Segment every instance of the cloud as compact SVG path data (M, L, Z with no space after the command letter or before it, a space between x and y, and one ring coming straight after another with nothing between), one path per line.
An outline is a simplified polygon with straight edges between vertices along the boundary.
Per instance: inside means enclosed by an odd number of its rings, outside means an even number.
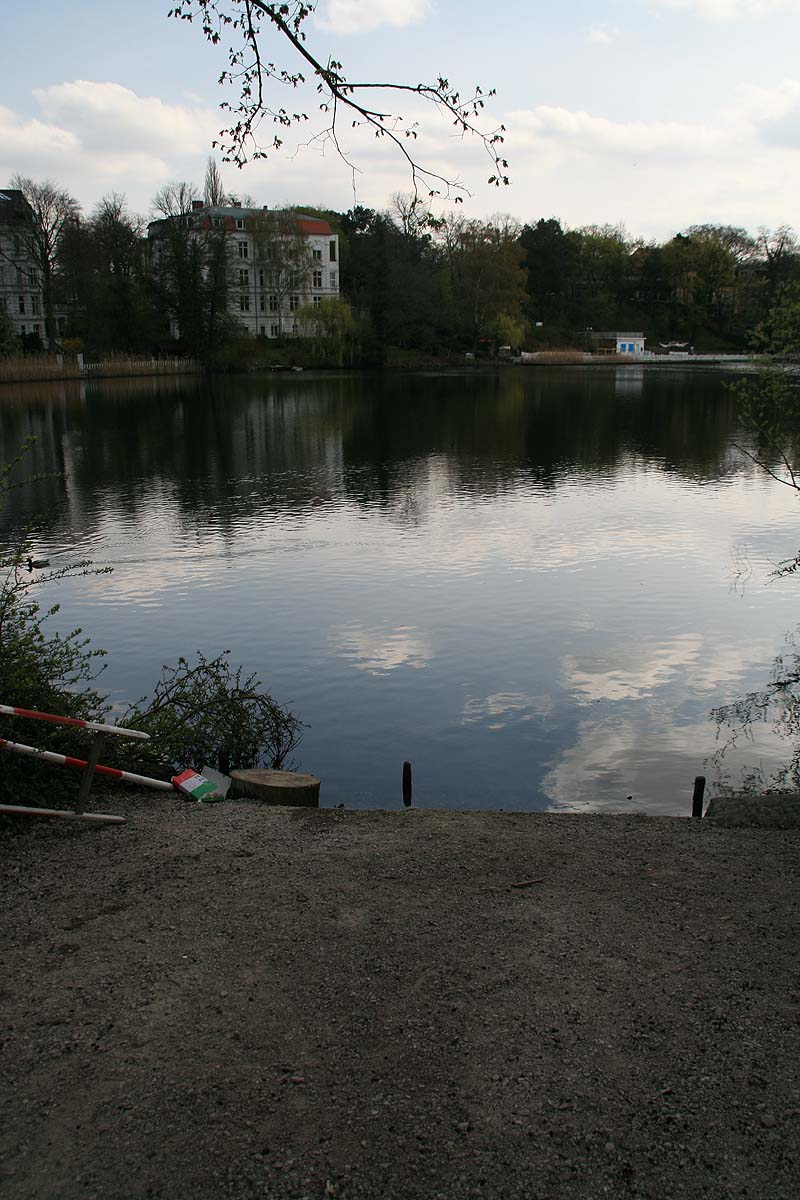
M750 128L756 140L766 146L797 148L800 144L800 80L787 78L771 87L741 85L737 90L735 101L726 114L729 120Z
M622 222L635 233L664 238L687 224L719 221L753 227L791 222L800 176L800 79L788 78L769 87L741 85L718 112L707 111L703 120L624 120L563 105L543 105L510 113L495 112L486 124L504 122L513 187L499 191L484 183L491 167L479 142L462 138L432 112L406 111L407 123L419 118L419 139L413 144L420 161L451 178L464 178L471 190L470 215L486 216L502 207L524 222L542 214L556 214L569 225ZM89 209L109 188L126 193L134 210L146 212L154 192L171 177L201 181L212 141L224 119L215 107L185 95L173 104L110 81L72 80L35 91L36 112L0 108L0 183L17 173L55 177ZM345 123L340 132L359 172L355 178L329 144L323 154L317 144L294 151L289 138L285 150L247 166L242 174L222 165L227 186L252 193L262 203L316 203L344 210L357 203L383 209L394 192L409 190L410 176L395 147ZM394 9L397 20L420 9Z
M157 98L142 96L115 82L76 80L33 91L42 119L21 116L6 108L0 108L0 181L17 173L55 178L89 208L108 189L127 193L133 209L146 209L155 190L172 176L201 177L205 161L221 122L217 110L204 104L169 104Z
M589 29L586 34L586 39L590 44L605 45L609 45L621 35L620 27L614 26L601 25Z
M727 153L733 136L733 131L724 127L681 122L615 121L583 111L543 105L530 110L523 110L512 113L509 119L510 135L508 141L557 145L559 148L639 159L656 157L663 161L665 154L676 154L686 158Z
M55 164L75 153L80 145L78 137L71 131L33 119L23 118L7 108L0 106L0 143L4 159L14 160L25 157L26 161L46 161L48 170L51 163Z
M776 13L783 12L787 13L800 12L800 0L654 0L660 7L694 12L702 17L717 21L729 21L757 19Z
M37 90L33 93L45 117L56 127L75 129L85 149L99 151L136 150L152 156L166 152L189 154L207 150L221 123L218 110L204 106L168 104L155 97L143 97L118 83L78 80Z
M326 0L316 16L315 23L325 31L343 35L366 32L385 26L403 27L420 22L428 14L428 0Z

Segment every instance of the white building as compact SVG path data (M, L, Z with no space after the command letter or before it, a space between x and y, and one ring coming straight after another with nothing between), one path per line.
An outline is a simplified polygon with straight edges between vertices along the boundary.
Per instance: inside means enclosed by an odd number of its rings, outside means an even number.
M13 321L17 335L37 334L45 341L45 319L42 290L39 272L29 250L30 233L33 220L33 211L20 190L5 189L0 192L0 307Z
M645 337L643 332L615 332L616 344L616 352L619 354L632 354L639 355L644 352L645 342Z
M296 313L307 304L321 304L323 299L339 298L340 292L339 241L325 220L300 214L239 206L210 206L199 200L193 202L192 211L175 218L163 218L149 223L148 232L152 269L157 273L165 268L168 258L169 222L176 219L189 228L198 241L218 231L224 231L227 243L227 303L229 314L235 317L245 334L271 338L299 333ZM270 256L269 241L280 243L274 255ZM180 332L173 321L173 336Z
M643 332L609 331L590 331L589 336L593 346L593 352L603 354L634 355L640 355L644 353L645 345L645 336Z

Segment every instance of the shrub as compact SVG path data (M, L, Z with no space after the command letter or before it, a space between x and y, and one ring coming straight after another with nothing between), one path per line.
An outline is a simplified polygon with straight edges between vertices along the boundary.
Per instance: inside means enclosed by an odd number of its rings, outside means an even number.
M164 666L151 698L142 699L125 714L122 724L149 733L151 742L126 743L125 752L128 763L135 760L137 767L168 775L180 768L211 766L225 773L237 768L266 767L277 769L291 765L289 757L301 740L303 727L299 719L267 694L255 674L244 676L242 666L232 669L227 651L210 660L198 652L194 665L182 656L174 666Z
M268 695L255 675L244 675L242 666L232 669L227 652L209 660L199 653L195 664L181 657L175 666L164 666L151 698L138 701L121 722L149 733L152 741L123 743L118 739L108 739L103 759L147 773L168 776L178 768L212 765L225 772L237 767L283 767L302 738L302 722ZM12 549L0 557L0 703L86 720L102 721L110 710L105 696L93 686L103 668L104 651L93 649L79 628L65 635L48 633L44 623L58 612L58 604L44 610L30 595L36 586L55 583L69 575L107 573L111 568L95 569L87 560L31 573L25 564L30 551L29 530L21 530ZM0 803L36 803L38 798L77 790L78 775L14 753L3 752L0 774ZM5 716L0 719L0 737L85 759L90 741L80 730ZM18 470L35 439L29 439L11 463L0 469L0 508L9 492L23 486L33 478L18 478Z

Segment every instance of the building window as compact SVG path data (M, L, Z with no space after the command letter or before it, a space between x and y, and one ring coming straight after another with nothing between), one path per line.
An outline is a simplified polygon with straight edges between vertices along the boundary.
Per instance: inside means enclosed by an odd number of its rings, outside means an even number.
M266 311L266 299L262 294L259 298L259 310L262 312Z
M15 235L13 238L13 252L16 257L19 257L21 253L21 245L19 236Z
M40 325L36 322L33 326L33 330L34 334L39 334L40 330Z
M31 297L32 313L36 315L40 313L40 302L38 296L35 295Z
M299 298L296 294L290 297L290 302L289 306L291 311L293 312L297 310L299 306Z
M269 334L273 337L279 337L279 326L276 324L272 324L270 328L271 333Z
M236 227L239 231L244 229L244 219L240 218L236 218Z
M25 335L27 331L27 327L26 327L25 323L21 324L20 329L21 334Z
M240 286L245 286L249 284L249 269L239 269L239 280Z
M314 261L321 261L322 257L322 253L321 249L312 249L312 256Z
M336 241L332 240L329 245L329 257L331 262L337 261L337 256Z
M20 287L24 286L25 281L24 276L22 269L18 267L17 270L17 286Z
M242 312L249 312L250 308L250 300L249 296L245 295L241 295L239 298L240 310Z
M266 326L262 325L260 327L260 333L262 337L266 337Z
M19 296L19 313L23 315L25 314L25 301L24 296Z
M296 322L294 322L292 326L292 328L291 332L294 337L298 334L298 326Z
M313 287L318 288L322 287L322 270L315 270L313 273Z
M221 217L214 217L213 223L215 227L220 228L224 226L224 219Z
M337 285L337 276L335 270L330 273L330 287L335 289Z
M265 273L263 269L259 269L258 276L259 280L259 284L262 288L265 284Z
M245 241L238 241L238 254L240 258L248 258L248 243Z
M317 296L313 297L313 304L315 307L319 307L321 303L321 297Z
M276 295L270 295L269 300L269 312L279 312L278 298Z
M0 312L7 312L7 304L5 296L0 296Z

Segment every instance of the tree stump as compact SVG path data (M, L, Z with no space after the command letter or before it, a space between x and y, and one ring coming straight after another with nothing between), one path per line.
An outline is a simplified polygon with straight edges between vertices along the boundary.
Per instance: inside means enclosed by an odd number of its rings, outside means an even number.
M231 771L232 786L231 791L233 796L252 798L266 804L288 806L319 807L320 779L310 775L279 770L241 769Z

